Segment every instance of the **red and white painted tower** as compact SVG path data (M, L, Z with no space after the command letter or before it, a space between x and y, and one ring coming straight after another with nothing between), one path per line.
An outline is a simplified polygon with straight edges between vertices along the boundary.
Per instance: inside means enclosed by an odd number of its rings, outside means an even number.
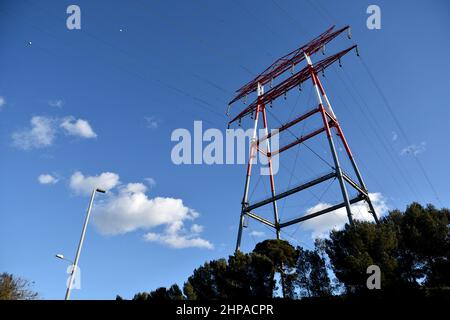
M280 233L283 228L344 208L347 214L349 224L353 223L352 205L363 200L377 223L377 216L366 186L360 172L332 106L318 75L337 61L341 62L341 58L354 49L358 55L356 44L350 47L317 62L313 63L311 57L339 35L347 31L350 36L350 30L349 25L335 31L333 26L307 44L295 50L280 58L255 78L236 91L237 95L229 102L230 106L240 100L256 94L255 99L229 121L229 125L242 120L250 116L253 121L253 138L250 148L245 181L245 185L239 222L236 250L240 250L243 229L247 216L275 230L276 237L280 239ZM329 150L332 160L329 172L313 179L299 184L280 193L276 193L274 176L272 166L272 158L286 152L294 147L305 143L310 139L320 139L327 138ZM280 220L277 201L333 179L338 182L341 195L336 203L314 211L304 213L299 217L284 221ZM310 110L285 122L273 133L269 133L267 111L266 107L296 87L300 87L310 78L317 101L316 105ZM252 166L257 153L267 158L269 172L270 194L267 198L254 202L249 202L249 188L252 175ZM297 137L292 141L275 150L271 150L269 139L275 134L280 135L315 116L320 116L321 124L319 128ZM350 174L343 169L336 146L338 140L343 147L343 153L348 159L352 173ZM273 220L256 213L260 208L269 205L273 208ZM261 115L265 135L261 137L256 137ZM302 62L305 66L297 72L293 72ZM356 193L353 197L349 195L349 189ZM260 146L265 143L264 151ZM270 86L269 90L265 90L265 86Z

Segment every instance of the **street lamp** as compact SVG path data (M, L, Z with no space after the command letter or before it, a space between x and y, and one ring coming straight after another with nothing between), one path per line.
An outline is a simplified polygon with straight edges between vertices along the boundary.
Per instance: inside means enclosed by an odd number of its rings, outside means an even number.
M63 254L56 254L55 257L59 259L64 260L71 263L72 265L73 263L74 262L70 260L66 258L65 258Z
M70 298L71 291L73 282L77 268L78 263L83 243L86 230L91 212L92 207L94 199L96 192L103 193L107 192L104 189L94 188L91 196L86 216L79 243L76 253L76 256L74 261L72 264L72 261L65 259L63 255L61 254L57 254L56 256L57 258L65 260L71 262L73 267L71 272L69 284L68 284L65 296L65 300L69 300Z

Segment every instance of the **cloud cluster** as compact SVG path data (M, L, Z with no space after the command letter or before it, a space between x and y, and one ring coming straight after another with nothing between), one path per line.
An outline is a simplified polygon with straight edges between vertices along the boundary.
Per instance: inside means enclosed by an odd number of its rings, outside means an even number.
M426 143L424 142L422 142L418 145L414 144L407 146L401 150L400 154L403 155L407 155L411 154L416 155L425 151L426 149Z
M38 176L38 180L40 184L56 184L58 181L58 179L52 175L50 174L42 174Z
M85 176L80 172L75 172L70 179L70 186L72 190L80 194L88 194L96 186L110 191L103 200L99 200L93 214L93 224L100 233L106 235L117 235L140 230L148 230L156 228L163 228L162 233L150 232L144 233L144 240L159 243L174 248L184 248L193 247L210 249L214 246L207 240L200 237L203 227L197 224L192 224L188 229L185 224L198 218L199 214L194 210L184 205L183 200L167 197L158 197L150 198L147 194L147 186L142 183L135 183L121 184L118 174L107 172L94 176Z
M330 231L334 229L338 230L343 228L348 221L346 209L342 208L306 221L301 224L301 228L311 232L311 238L322 238L327 237ZM373 221L373 217L369 211L365 202L359 202L352 205L352 215L355 220L366 221ZM388 209L385 198L383 197L381 193L370 193L369 196L378 216L386 215ZM305 216L307 215L332 206L331 204L325 203L320 203L306 210Z
M95 176L91 176L85 177L81 172L77 171L72 174L70 181L70 188L78 194L84 195L88 195L92 192L94 188L100 188L107 191L115 187L119 184L119 177L117 174L110 172L104 172L99 175Z
M95 132L92 129L88 121L81 119L76 119L73 117L67 117L62 120L60 127L64 129L65 130L67 134L84 138L96 138L97 136Z
M157 233L149 232L144 235L144 240L152 242L157 242L168 246L174 248L179 249L191 247L196 247L200 248L213 249L213 245L207 240L203 239L198 235L203 231L203 227L196 224L192 225L189 231L184 228L182 220L168 225L168 227L161 233Z
M51 146L56 138L57 133L61 131L69 135L76 136L82 138L94 138L97 136L87 121L82 119L76 119L70 116L62 119L45 117L43 116L33 116L30 121L30 127L17 131L12 134L13 145L20 149L26 150L42 148Z
M17 131L12 134L13 144L20 149L27 150L35 148L40 148L47 147L52 145L56 136L55 120L45 117L39 116L35 116L31 118L30 123L31 127L30 128Z

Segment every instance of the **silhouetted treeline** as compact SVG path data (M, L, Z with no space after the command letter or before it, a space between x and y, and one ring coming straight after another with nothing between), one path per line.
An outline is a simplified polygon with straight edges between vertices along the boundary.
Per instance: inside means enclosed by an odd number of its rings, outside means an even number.
M332 231L327 239L316 240L314 248L310 249L299 247L295 248L286 241L280 240L267 240L257 244L252 253L238 253L225 259L209 261L195 270L185 283L182 290L175 284L168 289L159 288L149 293L139 293L134 296L134 300L218 299L241 298L271 298L278 294L293 299L303 298L326 299L354 299L367 296L388 296L401 294L443 297L450 297L450 242L449 231L450 211L446 209L437 209L431 205L424 207L415 202L407 207L405 211L393 210L377 224L368 222L356 222L351 226L347 224L343 230ZM368 273L367 268L372 265L379 266L381 290L369 290L367 286Z

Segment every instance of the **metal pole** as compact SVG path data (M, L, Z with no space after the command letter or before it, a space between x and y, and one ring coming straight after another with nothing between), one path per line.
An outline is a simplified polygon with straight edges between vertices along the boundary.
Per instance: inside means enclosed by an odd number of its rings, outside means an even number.
M350 203L346 187L342 175L342 171L337 154L334 143L329 126L323 103L320 92L318 86L318 81L316 73L314 69L310 58L308 54L304 53L306 61L308 63L311 75L311 79L316 92L316 94L323 120L326 131L329 144L335 165L336 174L339 181L340 186L344 201L347 213L348 219L350 224L353 224L353 220L351 210Z
M242 201L242 206L241 210L239 226L237 240L235 252L239 251L240 249L244 220L246 211L245 211L248 204L248 196L251 172L253 159L256 149L258 120L259 116L260 106L260 97L263 93L263 88L258 82L258 102L255 113L254 129L250 148L249 159L247 169L243 200Z
M71 291L73 282L77 268L80 255L88 223L94 199L97 190L98 189L94 188L90 200L85 220L77 250L75 259L74 261L69 284L68 284L65 296L65 300L69 300L70 298Z
M273 175L272 162L272 158L270 144L269 139L266 139L266 150L268 157L269 172L270 176L270 182L272 198L276 196L275 188L275 184ZM276 239L280 239L279 217L278 212L277 203L275 199L272 203L273 207L274 215L274 223L276 227ZM265 131L265 132L266 138L269 134L268 129L267 118L264 104L262 104L262 110L263 120Z
M368 191L364 181L354 158L341 127L335 115L330 102L327 96L321 83L320 79L317 78L318 85L321 93L324 98L327 105L332 116L335 121L336 125L334 126L343 144L349 158L351 162L353 168L361 187L367 194L366 201L369 207L370 211L373 216L376 223L379 223L379 221L372 203L368 195Z

